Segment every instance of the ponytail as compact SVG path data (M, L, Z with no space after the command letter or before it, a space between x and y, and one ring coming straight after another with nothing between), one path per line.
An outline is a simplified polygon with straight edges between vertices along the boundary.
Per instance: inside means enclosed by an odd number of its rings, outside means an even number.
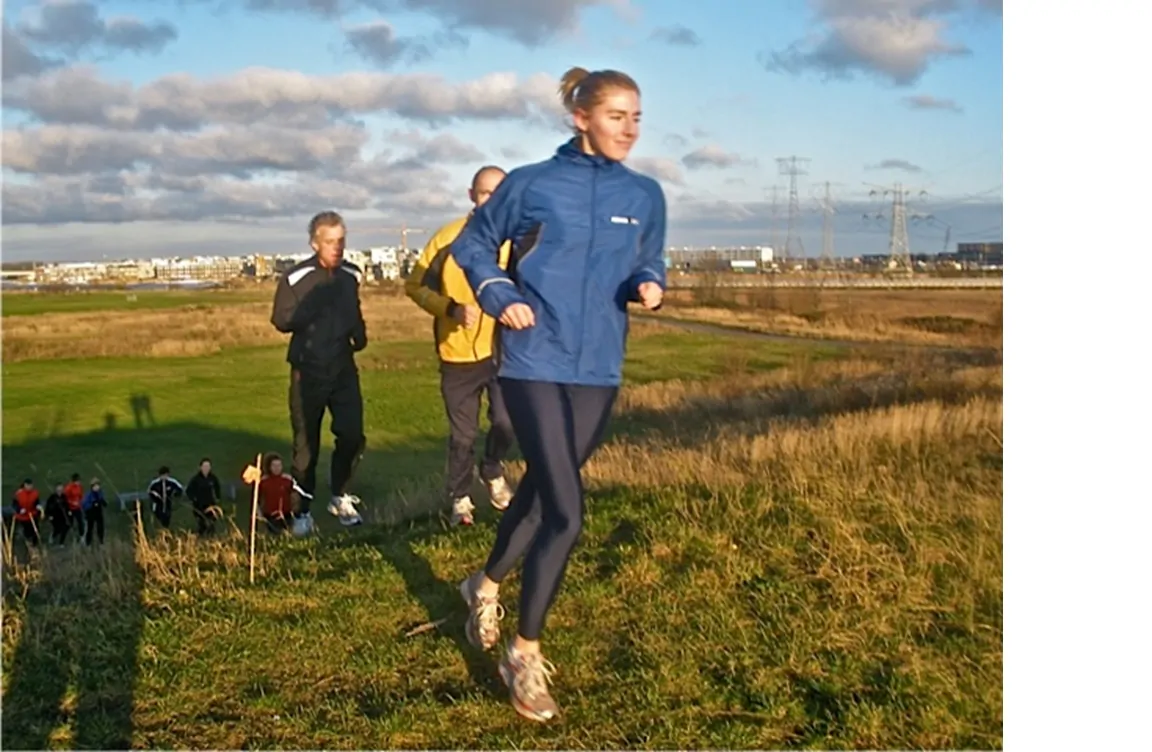
M577 92L579 85L591 75L586 69L579 67L572 67L562 75L559 88L559 92L564 107L570 113L574 112L577 107Z

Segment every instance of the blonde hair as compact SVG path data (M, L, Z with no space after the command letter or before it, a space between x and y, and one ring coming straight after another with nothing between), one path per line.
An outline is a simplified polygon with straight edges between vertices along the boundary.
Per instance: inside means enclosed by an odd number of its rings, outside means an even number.
M639 95L640 90L634 79L622 72L614 70L602 70L590 72L580 67L572 67L561 78L559 93L565 109L571 114L579 109L589 113L594 106L600 102L610 89L616 88L632 91Z

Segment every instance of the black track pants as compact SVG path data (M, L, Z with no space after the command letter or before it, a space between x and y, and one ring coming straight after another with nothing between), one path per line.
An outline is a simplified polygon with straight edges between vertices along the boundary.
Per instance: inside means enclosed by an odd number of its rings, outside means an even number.
M326 409L332 413L331 430L335 437L335 446L331 462L330 489L334 497L344 493L364 450L363 403L358 373L355 367L349 366L332 378L318 378L294 369L291 373L289 401L293 438L292 476L305 494L297 494L297 512L309 512L310 503L316 492L316 468L319 456L322 421Z

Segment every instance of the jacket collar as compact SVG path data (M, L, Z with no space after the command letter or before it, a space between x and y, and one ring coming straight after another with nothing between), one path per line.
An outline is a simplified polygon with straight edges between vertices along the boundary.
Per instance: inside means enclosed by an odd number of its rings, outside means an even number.
M579 137L574 137L557 148L556 156L561 159L582 165L605 169L617 168L620 164L601 155L592 155L584 153L579 145Z

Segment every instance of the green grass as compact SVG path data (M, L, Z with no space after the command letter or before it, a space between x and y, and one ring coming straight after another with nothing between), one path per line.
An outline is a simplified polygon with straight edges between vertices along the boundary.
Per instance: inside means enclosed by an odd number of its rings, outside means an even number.
M158 310L192 305L231 305L255 302L266 302L271 294L266 290L223 290L117 291L84 291L65 293L18 293L4 292L0 305L3 316L26 316L44 313L86 313L103 311Z
M150 548L133 553L127 516L113 511L109 542L102 550L55 550L5 579L3 747L316 748L554 748L653 747L708 748L1001 747L1000 448L987 429L955 417L951 433L906 433L900 418L871 438L852 439L854 420L874 420L852 397L843 413L770 423L759 411L790 388L803 403L811 365L842 356L833 348L662 332L630 342L627 381L637 389L659 390L671 380L700 381L699 391L735 392L751 373L781 373L781 389L747 388L714 414L698 405L663 405L657 424L622 419L592 482L585 532L549 621L546 652L559 669L554 690L565 716L553 726L535 726L515 716L495 672L495 659L466 645L456 581L482 563L493 540L497 514L481 503L475 528L449 530L426 512L440 481L446 432L431 349L427 341L373 344L361 359L369 448L356 482L372 524L347 532L321 513L321 536L305 541L261 538L258 582L247 584L246 543L239 535L202 543L189 537L192 515L181 507L170 538L149 528ZM3 480L6 491L30 473L39 481L103 467L120 489L142 485L163 462L186 480L202 454L211 455L226 486L258 451L289 449L286 367L280 347L234 350L203 358L20 362L3 367ZM519 582L515 574L505 587L506 632L514 630ZM724 453L776 440L752 465ZM443 617L442 627L407 639L410 628ZM937 410L908 389L906 410ZM225 505L245 530L247 505ZM676 425L675 435L653 436L649 425ZM133 411L133 395L147 397L149 411ZM642 464L630 465L617 453L634 451ZM332 438L325 434L323 479Z

